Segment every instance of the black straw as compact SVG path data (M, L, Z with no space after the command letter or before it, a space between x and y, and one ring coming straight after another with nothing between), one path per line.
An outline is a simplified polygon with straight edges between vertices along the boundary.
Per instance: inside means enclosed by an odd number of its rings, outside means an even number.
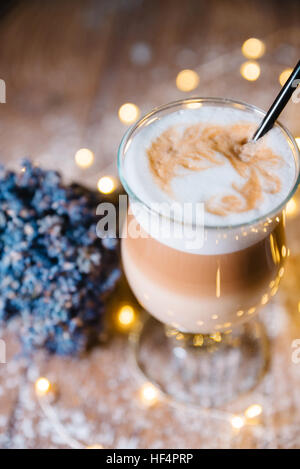
M300 79L300 60L294 69L292 73L276 98L263 120L261 124L255 133L252 140L256 141L268 132L273 126L279 115L280 115L296 88L298 83L294 83L295 80Z

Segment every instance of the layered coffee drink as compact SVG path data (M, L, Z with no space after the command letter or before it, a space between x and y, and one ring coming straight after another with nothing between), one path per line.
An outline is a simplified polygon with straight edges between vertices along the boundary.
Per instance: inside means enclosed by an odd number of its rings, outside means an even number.
M249 319L276 294L284 269L283 264L288 252L285 242L285 223L283 207L296 181L297 162L286 134L280 126L276 126L255 144L250 140L262 117L249 107L223 103L219 106L213 102L188 102L185 106L150 115L127 140L121 178L129 195L130 205L122 242L122 257L125 274L136 297L146 310L159 320L183 332L198 334L211 334L228 331ZM176 207L168 211L167 207Z

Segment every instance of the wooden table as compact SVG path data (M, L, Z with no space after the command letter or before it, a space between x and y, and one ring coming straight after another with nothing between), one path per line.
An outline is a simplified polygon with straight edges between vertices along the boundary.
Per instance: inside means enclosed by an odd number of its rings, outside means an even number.
M173 0L31 1L13 3L1 18L0 39L0 77L6 81L7 103L0 105L0 160L13 166L20 157L29 156L47 167L59 168L67 179L76 179L94 188L101 174L116 174L116 152L120 139L127 127L118 120L118 108L125 102L134 102L143 113L159 104L191 95L220 96L242 99L266 109L279 89L278 76L282 70L295 64L300 50L299 2L254 1L242 3L236 0L188 1ZM13 325L4 334L7 345L7 365L0 365L0 446L7 448L50 448L100 444L106 447L240 448L244 447L300 447L298 427L300 419L300 365L293 364L291 358L291 342L300 336L300 325L298 308L299 292L300 249L298 238L300 217L296 216L288 221L292 253L282 295L270 307L266 319L272 347L272 366L263 383L241 404L243 409L253 403L260 403L264 409L261 421L238 432L226 422L185 409L174 408L161 400L153 407L145 408L139 396L140 383L133 379L134 374L129 360L127 337L117 336L83 360L65 360L37 355L33 364L22 358L15 358L18 348ZM245 81L238 70L244 59L241 53L242 41L252 36L263 38L267 47L266 55L260 60L261 76L256 82ZM34 392L34 382L43 373L58 385L60 393L58 401L42 407ZM186 68L197 70L201 84L191 93L183 93L176 88L175 79L178 72ZM74 162L74 154L81 147L91 148L95 155L95 164L89 169L81 171ZM282 118L296 136L300 136L299 106L290 102Z

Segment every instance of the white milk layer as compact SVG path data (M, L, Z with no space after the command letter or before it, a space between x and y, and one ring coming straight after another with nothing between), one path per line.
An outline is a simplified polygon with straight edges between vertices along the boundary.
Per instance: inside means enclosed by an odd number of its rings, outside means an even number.
M207 254L213 254L231 252L244 248L266 237L274 228L277 220L270 221L266 229L265 222L248 227L246 225L272 211L284 201L295 181L296 168L292 151L284 134L279 127L275 127L263 138L267 147L282 159L282 163L276 175L281 179L281 190L276 193L264 193L263 199L255 209L240 213L232 213L225 216L221 216L205 211L204 205L211 197L234 194L233 183L240 187L246 182L231 165L229 161L225 161L223 165L214 167L201 171L192 171L184 170L180 176L174 177L171 183L173 198L156 183L150 168L147 152L152 142L171 126L177 126L182 129L198 123L203 123L209 125L226 125L254 123L259 124L261 118L249 111L232 108L209 106L205 106L195 109L186 109L174 112L160 118L155 118L139 131L127 145L124 166L124 177L128 185L139 200L149 207L153 204L161 204L167 205L190 203L195 207L199 204L199 218L195 219L195 209L191 219L185 219L187 225L193 222L194 230L197 224L206 226L203 233L200 228L196 236L198 240L198 248L192 247L187 241L186 236L170 236L153 222L149 224L149 213L141 207L132 209L134 214L146 232L168 246L188 252ZM228 226L245 224L244 228L233 228L228 230ZM201 203L204 211L202 219L201 215Z

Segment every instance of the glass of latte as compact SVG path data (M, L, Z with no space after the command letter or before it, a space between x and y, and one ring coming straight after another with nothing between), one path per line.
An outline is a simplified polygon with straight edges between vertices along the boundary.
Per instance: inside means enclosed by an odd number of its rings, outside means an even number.
M296 190L299 180L299 157L297 145L287 130L278 124L255 144L250 140L265 113L253 106L225 99L205 98L192 98L172 103L155 109L130 128L121 142L118 159L120 178L129 198L128 213L122 236L122 258L124 270L130 286L142 307L150 316L135 337L135 355L140 370L165 393L181 401L208 407L220 405L253 388L263 375L268 363L267 340L257 314L275 295L284 272L284 262L289 253L285 238L285 206Z

